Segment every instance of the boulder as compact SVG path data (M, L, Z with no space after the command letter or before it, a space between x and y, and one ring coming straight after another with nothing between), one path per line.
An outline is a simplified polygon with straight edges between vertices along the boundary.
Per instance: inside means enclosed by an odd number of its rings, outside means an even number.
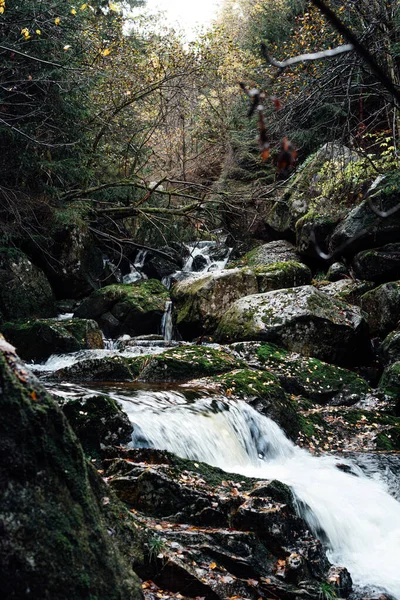
M388 244L380 248L365 250L357 254L353 259L351 265L352 272L356 278L380 283L399 280L400 276L400 243Z
M400 319L400 281L396 281L383 284L376 288L364 294L361 298L361 306L363 310L368 313L368 322L372 336L384 336L397 327Z
M183 246L180 250L168 246L160 247L160 254L154 254L149 251L141 271L149 278L162 279L170 275L179 270L183 267L184 261L183 257L185 252L188 253L187 248Z
M65 320L45 319L40 320L31 320L24 323L6 323L0 327L7 340L15 346L19 354L24 360L37 362L45 360L52 354L60 354L87 349L102 349L104 346L102 334L95 321L86 319L71 319Z
M252 268L245 268L228 269L213 273L209 273L201 277L187 279L177 283L172 289L171 294L174 304L177 328L184 339L192 339L196 336L213 333L223 315L235 300L247 295L306 284L311 282L311 272L307 266L293 261L286 262L268 263Z
M310 285L301 287L274 291L249 296L237 300L228 310L222 318L215 335L217 341L230 342L249 340L269 341L306 356L313 356L325 361L344 365L364 362L369 357L370 349L367 326L360 309L332 298Z
M293 244L285 240L279 240L270 242L255 248L243 256L242 262L250 266L260 266L275 263L279 263L289 261L299 262L299 257Z
M42 270L36 266L23 253L16 251L2 251L0 255L0 321L18 320L33 317L39 318L52 316L56 314L55 299L50 284Z
M295 225L296 237L296 250L300 256L321 259L321 253L327 253L328 249L327 245L327 241L337 225L339 221L339 217L326 215L311 210L298 220Z
M168 290L156 279L130 284L116 284L97 290L84 300L75 312L74 317L90 319L94 319L103 326L105 335L115 337L125 334L133 336L152 333L160 329L162 316L164 312L166 302L169 298Z
M353 255L363 250L379 247L383 244L398 242L400 231L400 215L399 210L389 217L380 217L371 207L371 202L382 212L388 212L399 204L399 196L396 188L384 180L375 192L373 200L365 199L359 205L352 209L336 228L331 237L329 246L331 251L349 255Z
M400 361L400 330L396 330L391 332L385 337L383 341L380 345L378 349L378 354L381 361L386 366L394 362Z
M4 600L28 597L34 600L52 598L60 600L98 598L135 600L142 598L140 581L132 571L132 554L139 563L143 557L139 535L133 524L132 515L115 499L98 474L86 460L81 447L66 418L45 390L18 359L11 345L0 339L0 490L1 515L0 574L0 587Z
M380 380L379 384L379 388L387 394L397 400L397 407L396 414L399 415L400 411L400 360L392 363L387 367L385 369Z
M206 377L230 371L233 369L244 366L242 362L234 355L228 352L224 348L218 349L205 346L186 346L181 348L175 348L168 350L164 353L152 356L145 361L143 369L140 373L139 377L139 381L148 382L162 382L183 381L193 379L199 377Z
M101 358L83 359L70 366L58 370L48 375L49 378L54 379L72 381L97 381L104 382L111 381L130 382L135 380L139 374L145 357L127 358L119 356L106 356Z
M82 398L74 399L67 399L61 402L62 409L76 435L81 443L86 454L91 457L99 457L101 448L105 446L127 444L131 441L133 428L127 415L122 410L117 402L108 396L100 395L95 395Z
M273 344L256 342L241 342L232 344L231 349L235 351L244 362L258 368L267 369L267 373L275 376L284 390L291 395L300 395L304 398L322 405L329 403L342 404L353 404L364 398L371 390L367 382L354 372L340 367L323 362L319 359L303 357L296 353L290 352ZM262 377L254 387L258 390L262 381Z
M266 219L268 224L278 232L288 234L296 232L296 224L299 220L304 218L298 229L298 244L302 249L302 253L313 254L314 249L309 234L314 225L319 233L329 232L336 220L343 212L343 199L348 200L348 181L346 181L346 170L360 158L347 147L337 143L327 143L301 165L282 196L272 205Z
M349 277L349 271L347 267L344 263L340 262L336 262L331 264L326 275L326 279L331 282L335 282Z
M103 254L92 235L88 230L86 224L71 224L57 230L54 235L54 243L50 253L54 259L50 264L46 256L41 257L41 266L49 279L58 298L81 298L104 283L102 279L107 278L110 274L103 261Z

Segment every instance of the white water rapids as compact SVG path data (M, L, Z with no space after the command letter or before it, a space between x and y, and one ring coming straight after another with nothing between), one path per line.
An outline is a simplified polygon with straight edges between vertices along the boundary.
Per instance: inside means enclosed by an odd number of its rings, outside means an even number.
M127 395L111 394L120 402L134 424L135 430L132 444L168 450L180 456L209 463L227 471L264 479L277 479L291 486L298 500L298 508L312 529L328 547L328 556L331 562L348 568L355 584L363 586L369 585L388 592L400 600L400 504L389 494L383 481L365 476L360 468L348 461L331 456L315 457L294 445L285 435L278 425L243 402L232 402L219 398L204 398L188 404L182 394L174 392L147 392L139 391L135 399L128 399ZM339 469L336 464L345 462L350 466L352 474Z

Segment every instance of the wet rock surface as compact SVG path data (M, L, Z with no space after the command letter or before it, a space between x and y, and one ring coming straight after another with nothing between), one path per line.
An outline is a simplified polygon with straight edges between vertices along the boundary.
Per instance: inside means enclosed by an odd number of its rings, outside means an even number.
M310 533L304 522L294 513L292 493L289 488L280 482L256 480L228 473L201 463L180 459L169 453L155 450L120 450L107 451L104 465L109 484L146 527L149 535L148 552L152 562L139 573L145 578L151 578L158 586L193 597L201 595L207 598L225 598L233 596L256 599L261 597L298 598L318 598L322 582L333 575L320 543Z

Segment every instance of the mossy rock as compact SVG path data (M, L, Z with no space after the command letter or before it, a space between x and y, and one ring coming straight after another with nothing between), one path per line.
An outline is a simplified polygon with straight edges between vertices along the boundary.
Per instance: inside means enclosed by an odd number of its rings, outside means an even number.
M86 454L91 457L100 458L100 451L103 446L113 445L128 444L131 440L133 427L129 420L128 416L122 410L118 403L113 399L107 396L101 395L96 395L78 399L68 399L62 403L62 409L75 433L79 439Z
M112 315L107 321L108 325L107 335L114 337L124 334L128 334L133 336L157 332L159 329L166 302L169 298L169 293L166 287L158 280L148 280L130 284L114 284L96 291L83 301L74 314L74 317L94 319L101 323L104 315Z
M322 404L332 401L346 403L351 399L355 402L370 391L368 383L352 371L323 362L319 359L303 357L298 354L289 352L273 344L263 343L258 345L234 344L233 347L244 360L256 361L261 367L266 369L276 377L286 392L296 395L300 395L309 400Z
M9 321L21 319L47 317L56 315L55 298L50 284L42 270L31 263L27 256L16 250L0 251L0 314L3 320Z
M296 249L300 256L303 256L320 259L320 255L321 251L327 253L327 247L326 243L339 221L339 217L320 214L316 210L311 210L298 220L295 225L296 237Z
M0 423L0 491L2 534L0 549L0 588L4 599L23 598L28 594L34 600L49 598L60 600L98 598L135 600L142 597L140 582L131 569L132 559L131 553L140 561L139 533L135 532L133 518L113 496L93 467L86 461L79 443L61 410L15 355L12 347L0 338L0 407L2 416Z
M146 359L144 356L129 358L118 356L107 356L99 358L92 358L84 359L70 366L57 370L47 377L54 379L72 381L97 381L104 382L111 381L132 382L137 378Z
M307 284L311 282L311 272L307 266L293 261L270 263L251 268L247 267L223 270L215 273L209 273L203 276L178 282L171 291L171 296L174 302L174 311L176 315L176 325L184 339L192 339L197 336L214 333L222 317L231 305L238 299L251 294Z
M372 336L384 336L395 329L400 319L400 281L395 281L380 285L380 286L362 295L361 300L361 307L368 315L368 323Z
M256 247L246 254L240 260L240 264L251 266L262 266L274 263L280 263L289 261L299 263L299 257L294 246L289 242L285 240L278 240L276 241L269 242L261 246Z
M277 376L267 371L244 369L239 369L216 377L212 380L220 385L222 389L229 397L240 398L244 399L259 412L269 417L280 425L280 426L290 438L294 439L297 437L300 427L296 406L285 392Z
M158 355L153 356L148 358L139 377L139 381L147 382L172 381L184 381L196 378L211 376L230 371L245 365L233 355L223 350L204 346L184 346L186 347L175 348Z
M313 356L325 361L345 365L364 361L369 358L369 350L368 328L359 308L343 303L324 294L312 286L303 286L295 288L284 289L245 297L235 302L222 318L215 335L216 340L222 342L232 342L250 340L257 340L271 342L306 356Z
M381 389L388 395L399 401L397 406L400 407L400 361L396 361L391 364L385 369L379 382L379 388Z
M380 359L382 363L386 366L395 362L400 361L400 330L397 329L388 334L385 338L381 344L378 349L378 354Z
M351 265L352 271L356 278L373 282L380 283L399 280L400 276L400 243L392 243L379 248L365 250L357 254L353 259Z
M78 319L62 320L47 319L45 320L32 320L22 323L5 323L0 328L7 340L15 346L20 356L27 361L40 361L45 360L51 355L78 351L84 349L102 349L104 346L102 334L95 321L86 319Z

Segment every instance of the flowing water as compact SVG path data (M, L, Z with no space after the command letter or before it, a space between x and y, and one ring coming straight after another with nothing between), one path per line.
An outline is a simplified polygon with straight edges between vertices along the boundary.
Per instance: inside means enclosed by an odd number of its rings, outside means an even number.
M122 405L134 425L132 446L165 449L187 458L203 461L227 471L264 479L278 479L292 487L298 502L298 509L313 530L327 546L329 559L335 564L346 566L351 573L354 583L362 586L369 585L388 592L400 599L400 504L389 494L387 482L370 462L361 460L361 467L353 461L334 456L316 457L294 445L285 435L278 425L268 418L261 415L244 402L233 402L226 399L205 397L189 402L181 392L128 391L110 392ZM339 468L344 463L348 466L348 473ZM394 472L392 477L397 480L398 475Z

